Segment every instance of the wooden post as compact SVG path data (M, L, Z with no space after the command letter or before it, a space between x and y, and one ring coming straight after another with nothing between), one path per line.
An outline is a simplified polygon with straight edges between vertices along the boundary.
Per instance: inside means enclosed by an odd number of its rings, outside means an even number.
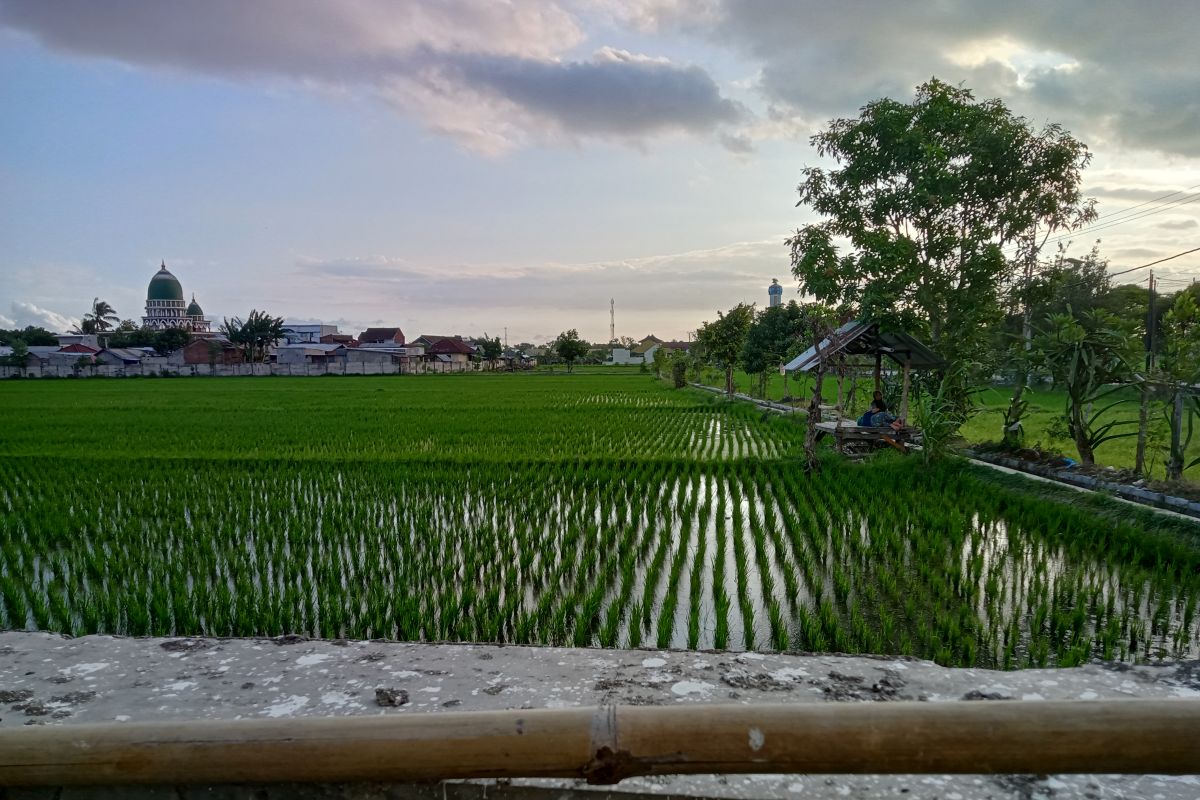
M877 351L875 355L874 386L874 391L879 392L881 391L881 379L882 357L882 352Z
M902 393L899 418L903 421L905 426L908 426L908 417L909 405L908 400L910 384L910 357L906 356L903 367L903 372Z
M1074 773L1193 774L1200 763L1200 702L1175 698L1109 701L892 703L814 703L763 705L636 706L279 719L78 724L0 729L0 786L38 786L277 782L413 781L499 777L581 778L605 785L636 775L737 773L878 774L1041 774Z
M841 419L843 411L843 389L845 373L845 359L843 355L839 360L837 369L838 379L838 392L836 409L839 423Z

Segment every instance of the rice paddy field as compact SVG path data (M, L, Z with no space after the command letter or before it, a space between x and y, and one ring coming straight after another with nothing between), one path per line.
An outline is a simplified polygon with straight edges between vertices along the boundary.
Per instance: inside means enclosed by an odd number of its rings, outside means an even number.
M893 454L859 465L828 458L815 476L803 472L801 425L693 390L676 391L647 375L577 375L5 381L0 391L0 627L86 634L255 636L293 633L316 637L910 654L960 666L1071 665L1094 659L1139 661L1200 656L1200 531L1190 522L957 463L933 466Z

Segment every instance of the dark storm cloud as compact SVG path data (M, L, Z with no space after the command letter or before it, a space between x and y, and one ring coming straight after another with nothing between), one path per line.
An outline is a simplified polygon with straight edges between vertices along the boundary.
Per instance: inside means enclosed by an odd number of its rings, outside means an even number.
M440 0L425 2L278 0L207 0L183 4L117 0L99 3L88 0L0 0L0 25L32 36L51 48L79 55L110 58L128 63L231 78L272 77L375 92L425 121L431 128L455 136L474 148L496 153L530 139L607 137L630 140L670 130L704 134L741 116L740 106L724 97L704 69L602 48L587 61L560 58L585 37L573 16L555 4L521 0L503 4L482 0Z
M722 97L719 88L705 71L695 66L685 67L658 60L639 58L622 51L603 49L590 61L565 63L482 55L440 57L442 67L461 76L466 85L486 88L535 113L545 115L575 133L627 135L638 135L671 128L696 131L710 130L720 123L737 121L742 112L737 104Z

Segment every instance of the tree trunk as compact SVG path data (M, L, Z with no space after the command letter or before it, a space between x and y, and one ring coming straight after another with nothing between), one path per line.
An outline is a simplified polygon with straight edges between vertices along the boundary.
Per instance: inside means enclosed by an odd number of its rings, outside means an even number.
M1139 474L1144 474L1145 468L1145 452L1149 413L1149 382L1142 381L1139 416L1139 423L1137 439L1134 471Z
M1020 442L1020 437L1014 427L1020 419L1014 419L1016 410L1019 406L1025 389L1025 378L1023 373L1015 385L1009 408L1005 415L1004 422L1004 429L1002 433L1002 440L1007 447L1016 449Z
M733 372L733 367L727 367L725 371L726 387L726 393L729 398L732 399L734 393Z
M816 451L817 424L821 421L821 410L824 369L819 365L815 374L813 392L809 404L807 413L805 443L806 467L807 471L812 472L818 468L819 463Z
M1091 443L1087 435L1087 428L1083 408L1077 405L1073 405L1071 411L1072 422L1071 431L1082 464L1089 466L1094 465L1094 454Z
M1170 458L1167 465L1167 480L1182 480L1184 456L1182 444L1182 427L1184 398L1182 390L1178 386L1174 387L1171 420Z

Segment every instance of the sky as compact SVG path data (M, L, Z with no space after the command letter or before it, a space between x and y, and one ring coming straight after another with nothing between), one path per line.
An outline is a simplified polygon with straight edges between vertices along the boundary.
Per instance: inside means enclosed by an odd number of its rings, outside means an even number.
M803 168L827 165L808 143L813 132L883 96L906 100L930 75L969 88L980 98L999 97L1036 127L1059 122L1091 148L1083 188L1098 201L1099 222L1071 238L1071 255L1084 255L1097 240L1114 273L1200 245L1200 64L1200 7L1188 0L1150 2L945 0L937 3L679 0L211 0L0 0L0 328L38 324L65 331L101 296L125 318L141 319L147 283L163 260L213 320L261 309L290 320L330 322L353 334L368 326L400 326L411 339L420 334L506 335L510 342L545 342L570 327L592 342L608 340L609 300L615 300L617 336L679 338L741 301L765 304L771 278L785 284L785 299L798 296L784 239L814 217L795 202ZM1200 277L1200 252L1155 267L1167 291ZM1145 269L1120 280L1146 280Z

